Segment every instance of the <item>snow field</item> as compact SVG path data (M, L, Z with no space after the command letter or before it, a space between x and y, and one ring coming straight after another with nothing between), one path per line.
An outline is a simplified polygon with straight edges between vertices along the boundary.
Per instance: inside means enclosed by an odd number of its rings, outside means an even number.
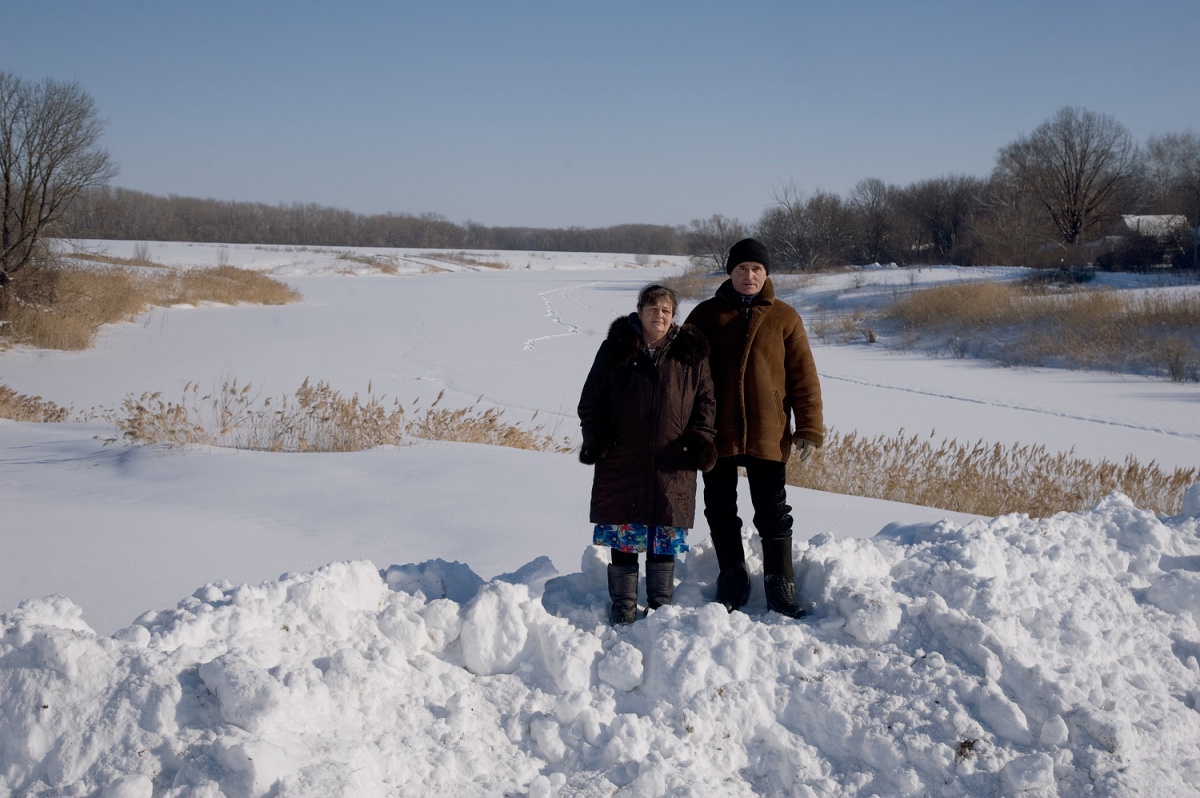
M757 535L745 532L753 589L748 612L730 614L711 602L717 566L701 516L677 572L676 604L622 629L608 626L604 552L587 545L589 472L569 455L434 442L336 455L104 446L114 427L101 421L46 426L0 421L0 797L211 798L218 796L723 796L1200 795L1200 486L1193 487L1178 515L1158 518L1115 493L1087 512L991 518L791 488L800 594L813 614L800 623L765 612ZM370 386L391 398L502 407L514 422L536 416L570 437L581 380L612 317L630 310L639 287L684 265L635 268L632 256L477 252L484 261L509 259L503 271L425 251L362 251L397 265L391 276L333 250L152 243L150 257L184 267L224 262L272 273L302 290L303 302L280 308L158 308L136 323L112 326L83 354L16 349L0 354L0 383L77 408L116 406L126 394L159 389L172 401L188 381L234 378L275 397L312 376L348 394ZM817 346L829 426L870 436L910 431L966 440L1035 443L1089 457L1195 466L1196 386L1118 375L991 367L988 363L899 354L884 347ZM787 295L798 306L852 307L890 294L889 284L1012 276L1014 271L941 268L824 275ZM126 257L137 242L92 242Z

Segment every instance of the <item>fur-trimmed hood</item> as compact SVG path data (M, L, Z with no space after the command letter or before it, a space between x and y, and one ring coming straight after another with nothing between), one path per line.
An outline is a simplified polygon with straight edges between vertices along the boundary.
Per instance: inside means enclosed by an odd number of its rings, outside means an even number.
M612 349L613 356L612 365L618 368L628 366L644 351L640 321L636 313L616 318L611 324L606 338ZM697 327L686 323L682 325L673 324L668 336L668 342L663 356L675 359L689 366L695 366L709 357L709 345L707 340Z

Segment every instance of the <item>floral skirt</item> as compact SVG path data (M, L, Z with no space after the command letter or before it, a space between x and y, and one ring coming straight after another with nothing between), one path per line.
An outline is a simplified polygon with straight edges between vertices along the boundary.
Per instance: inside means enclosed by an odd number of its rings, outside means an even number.
M687 529L683 527L663 526L652 526L644 524L597 524L594 530L593 543L609 547L622 552L631 553L649 551L656 555L676 555L689 550L686 541Z

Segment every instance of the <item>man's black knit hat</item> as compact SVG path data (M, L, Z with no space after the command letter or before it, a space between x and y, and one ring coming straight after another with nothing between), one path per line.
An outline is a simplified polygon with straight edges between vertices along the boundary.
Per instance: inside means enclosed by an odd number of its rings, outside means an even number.
M752 238L745 238L734 244L729 253L726 264L727 275L739 264L745 262L754 262L761 263L769 275L770 270L769 255L766 247L760 242Z

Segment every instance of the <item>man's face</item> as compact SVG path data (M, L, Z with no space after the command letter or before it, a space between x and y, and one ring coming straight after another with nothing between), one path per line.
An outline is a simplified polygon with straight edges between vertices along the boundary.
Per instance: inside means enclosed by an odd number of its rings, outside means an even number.
M767 271L761 263L747 261L736 265L730 275L733 286L738 293L747 296L759 293L764 286L767 276Z

